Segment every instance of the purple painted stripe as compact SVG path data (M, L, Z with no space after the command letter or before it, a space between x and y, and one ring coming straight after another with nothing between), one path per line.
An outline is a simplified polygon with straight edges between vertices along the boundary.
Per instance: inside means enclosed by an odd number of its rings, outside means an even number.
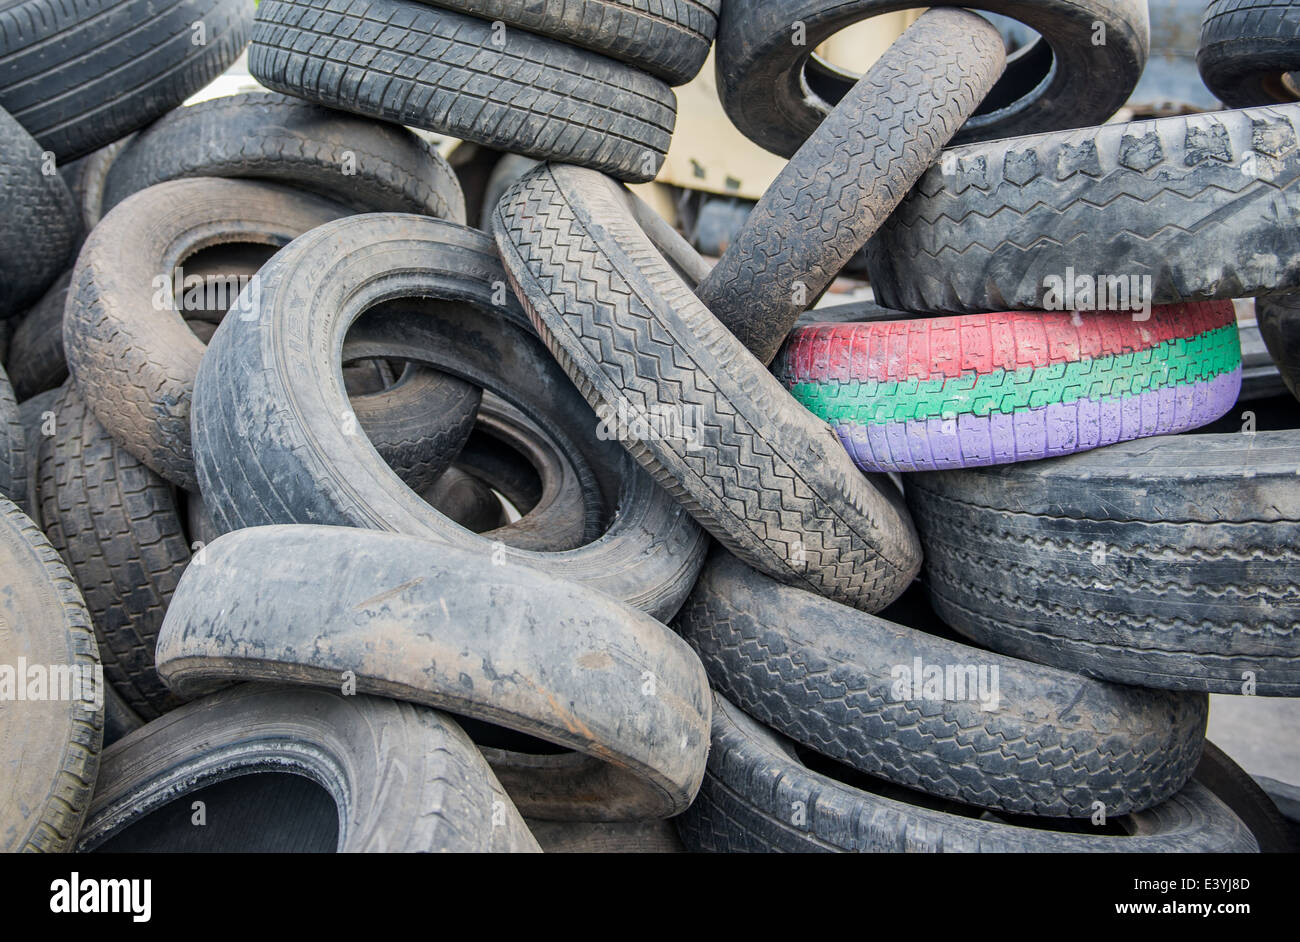
M951 420L937 419L867 425L841 424L833 427L856 464L865 471L939 470L990 465L1060 456L1132 439L1187 431L1209 423L1226 413L1238 399L1241 382L1240 367L1206 382L1168 386L1133 396L1078 401L980 417L966 412Z

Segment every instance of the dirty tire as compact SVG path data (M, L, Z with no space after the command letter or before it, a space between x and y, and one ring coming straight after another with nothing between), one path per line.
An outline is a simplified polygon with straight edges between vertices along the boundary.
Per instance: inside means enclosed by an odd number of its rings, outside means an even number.
M530 0L437 0L436 6L459 11L481 19L494 21L597 52L660 78L672 86L689 82L702 68L714 39L722 0L579 0L553 4L537 3Z
M104 724L103 707L79 698L52 699L8 703L0 714L0 767L5 785L0 801L0 852L40 851L55 852L70 850L83 821L96 779ZM81 595L58 555L33 522L12 503L0 496L0 567L7 590L0 594L0 621L7 629L0 633L0 663L16 665L20 657L34 665L73 665L81 671L92 671L100 665L93 632Z
M802 409L756 359L712 316L639 225L625 189L600 174L568 166L547 165L528 175L501 201L493 228L512 284L548 347L602 418L617 423L620 407L640 415L672 414L680 423L623 446L714 536L747 562L775 577L870 611L884 607L902 592L919 568L920 554L913 528L891 482L864 478L852 464L828 427ZM697 431L696 447L686 438L688 426Z
M1300 490L1294 485L1300 462L1300 431L1261 431L1255 434L1193 434L1145 439L1059 459L960 471L924 472L908 477L908 498L926 550L925 581L935 609L946 623L976 642L1003 653L1108 680L1150 688L1240 694L1248 671L1260 696L1300 696L1300 555L1294 538L1300 516Z
M42 442L39 467L42 520L51 543L60 552L84 596L93 623L106 678L134 711L147 721L182 703L158 676L154 666L154 649L165 611L191 555L175 490L118 444L97 421L72 383L64 386L55 405L55 436Z
M452 465L432 485L420 492L422 497L441 514L469 531L480 533L504 526L507 522L504 508L500 500L486 483Z
M523 31L510 33L502 46L491 22L409 0L264 0L258 11L249 54L249 71L266 87L326 106L425 129L513 153L588 166L636 183L653 180L667 151L676 117L676 99L671 89L658 79L595 53Z
M27 437L21 419L18 405L4 369L0 367L0 497L5 497L23 507L28 502L28 462Z
M262 271L260 304L252 321L227 318L214 336L195 383L194 424L201 491L220 530L279 523L319 523L403 532L463 548L484 550L491 543L444 518L401 482L360 438L345 436L336 419L345 406L327 353L345 338L356 357L390 357L426 364L498 393L548 431L610 510L599 539L566 553L543 553L508 548L507 558L601 590L665 621L679 607L700 569L707 540L696 525L614 442L597 438L597 419L532 331L508 286L494 245L484 233L428 217L390 214L349 217L315 229L278 254ZM310 312L294 299L309 288L318 300Z
M85 244L74 269L63 327L65 352L71 374L104 428L137 458L174 485L190 490L197 489L190 440L190 405L194 378L205 344L189 329L172 293L159 290L154 279L168 276L191 252L217 241L279 247L318 225L348 213L345 207L308 193L260 182L204 178L167 182L134 195L105 216Z
M1242 388L1238 399L1239 403L1287 394L1289 389L1262 336L1258 321L1240 323L1240 343L1242 354Z
M104 684L104 695L105 699L103 745L106 747L121 739L144 724L144 720L127 704L109 683Z
M481 210L479 229L490 234L492 230L492 218L499 200L511 186L529 172L538 166L539 160L516 154L505 154L495 164L485 186Z
M1096 312L1077 319L1063 312L998 313L853 324L826 324L796 329L780 353L772 370L796 399L832 427L857 465L865 471L943 470L1053 457L1141 437L1187 431L1216 420L1235 404L1243 381L1240 339L1233 303L1224 301L1155 307L1147 320L1137 322L1129 312Z
M67 365L63 350L62 321L71 275L71 268L57 279L35 305L19 321L10 342L7 366L15 396L20 402L45 391L57 388L67 377Z
M45 161L43 148L4 110L0 111L0 209L0 269L5 275L0 281L0 318L10 317L23 311L35 302L63 270L71 266L82 232L81 220L71 193L59 175L43 173ZM5 15L0 9L0 23Z
M1206 85L1228 108L1241 108L1300 100L1300 92L1295 73L1300 73L1300 6L1291 0L1213 0L1205 11L1196 59L1199 72Z
M1049 0L984 0L974 8L1011 16L1036 30L1044 39L1008 59L1006 72L982 106L957 135L957 141L997 139L1104 122L1123 105L1138 82L1147 58L1150 35L1145 0ZM726 112L738 129L754 142L780 156L791 157L853 85L857 78L810 54L817 46L844 27L882 13L910 9L902 0L785 0L726 0L717 35L717 87ZM792 41L794 23L803 24L803 46ZM1105 43L1095 44L1096 24L1103 24ZM936 6L965 6L946 2Z
M11 113L45 149L53 150L61 161L69 161L116 141L177 106L229 67L245 47L254 12L243 0L182 0L162 8L151 0L91 0L73 5L47 0L16 0L0 8L0 106ZM196 43L195 22L203 24L205 43Z
M1256 300L1256 311L1259 330L1269 353L1287 387L1295 398L1300 399L1300 294Z
M673 823L666 821L640 822L577 822L525 820L544 853L684 853L684 848Z
M44 433L52 429L46 423L51 419L60 390L55 388L23 401L18 408L20 422L23 428L26 450L26 502L19 507L44 531L44 525L41 515L41 497L39 487L39 466L41 450L47 437Z
M1259 784L1219 748L1207 740L1199 763L1193 777L1198 782L1215 793L1249 829L1263 853L1296 853L1299 849L1292 838L1290 827L1274 802Z
M1180 790L1199 760L1208 710L1207 697L1104 684L1074 674L982 651L880 619L772 580L716 549L674 625L702 658L714 688L756 719L806 746L866 773L931 794L984 808L1051 817L1090 817L1098 800L1114 815L1152 807ZM980 681L979 694L996 696L991 709L969 689L970 698L928 702L914 695L922 681L915 677L898 690L898 665L913 670L918 658L923 665L968 665L998 682Z
M80 211L84 227L87 233L97 225L103 214L105 184L109 169L118 155L135 138L133 134L116 141L59 168L59 172L67 184Z
M283 680L335 688L344 672L353 671L357 691L418 703L506 727L608 761L626 790L639 785L642 817L667 817L682 812L696 795L709 737L709 690L704 671L689 646L660 623L593 590L517 565L494 565L488 552L464 551L415 537L353 529L297 526L241 530L222 537L207 548L207 561L187 574L171 606L157 647L158 668L174 691L193 696L234 680ZM321 584L320 573L346 571L349 578ZM656 695L644 694L645 672L653 674ZM218 608L225 614L217 631L212 622Z
M1110 835L1090 834L1091 823L1001 818L957 803L939 802L834 765L828 775L809 766L790 742L761 726L720 696L715 698L709 765L697 801L677 822L687 850L700 852L1087 852L1091 853L1254 852L1259 848L1247 828L1212 791L1193 780L1173 797L1151 809L1109 821L1117 825ZM797 812L802 823L792 823Z
M715 316L763 363L769 363L800 314L818 299L844 266L865 244L992 87L1005 63L1003 41L997 30L982 17L960 10L936 9L925 13L901 35L833 110L787 164L750 213L742 230L695 292Z
M94 800L77 845L78 851L92 850L196 789L252 773L274 771L303 775L327 791L338 808L339 852L537 851L535 841L468 737L448 716L425 708L369 696L344 696L328 691L245 684L189 704L137 730L105 750ZM259 850L294 850L307 835L290 825L283 833L259 836ZM493 804L504 802L506 824L493 828ZM187 808L183 830L193 833ZM220 841L221 828L200 829L216 832L211 839Z
M369 120L266 91L218 98L172 111L140 133L114 162L107 176L102 209L106 212L133 193L169 180L194 177L260 178L305 189L361 212L418 212L464 223L464 198L453 170L434 146L406 128Z
M1166 118L969 145L946 150L868 244L869 276L878 301L888 307L931 314L1075 307L1068 297L1058 298L1068 271L1094 279L1106 277L1150 278L1150 304L1164 304L1280 293L1300 287L1300 241L1295 238L1293 221L1300 212L1299 104ZM1130 299L1128 290L1119 295L1119 307Z

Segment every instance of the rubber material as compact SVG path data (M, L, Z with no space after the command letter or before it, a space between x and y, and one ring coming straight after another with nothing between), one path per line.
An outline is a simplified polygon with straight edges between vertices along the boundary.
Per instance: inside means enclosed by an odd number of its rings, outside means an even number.
M994 27L979 16L960 10L929 10L903 33L849 92L794 155L750 213L742 230L695 292L714 314L762 363L769 363L802 311L813 304L893 210L991 88L1005 64L1002 38Z
M1193 434L1145 439L1059 459L962 471L926 472L908 478L908 496L926 551L925 580L936 611L948 624L979 643L1011 655L1118 682L1162 689L1274 696L1300 696L1300 558L1295 539L1300 510L1296 471L1300 466L1300 431L1260 432L1253 434Z
M1296 398L1300 400L1300 294L1256 300L1256 313L1260 332L1269 353L1287 387Z
M495 529L506 525L507 521L503 504L490 487L479 479L453 466L447 469L430 487L420 492L422 497L443 515L464 528L477 533Z
M1194 778L1219 796L1247 826L1264 853L1295 853L1300 851L1292 837L1290 827L1273 800L1256 781L1220 749L1207 740Z
M333 687L355 677L356 691L424 704L496 724L601 758L612 765L611 789L640 791L639 817L669 817L687 808L703 774L709 731L709 690L704 671L689 647L660 623L601 594L518 565L496 565L488 552L465 551L413 537L352 528L259 527L228 534L207 547L208 562L186 574L169 610L157 647L158 669L173 689L191 697L233 680L279 680ZM346 579L320 578L321 573L345 573Z
M266 87L331 107L425 129L513 153L580 164L638 183L654 178L667 151L676 116L676 99L668 85L627 65L565 43L521 31L498 31L491 22L407 0L267 0L259 7L248 60L250 72Z
M1102 834L1089 833L1093 824L995 816L960 804L929 799L832 765L825 773L810 768L789 743L759 725L721 697L714 699L713 736L708 769L698 799L678 823L687 850L717 852L1086 852L1091 853L1254 852L1259 848L1245 825L1207 788L1193 780L1182 791L1153 809L1118 818L1108 817L1109 828Z
M551 163L530 173L499 204L493 230L511 281L548 348L629 451L711 534L743 559L780 580L805 587L860 608L878 611L899 595L917 572L920 555L914 532L892 484L862 478L825 425L808 414L708 311L643 230L624 188L594 172ZM699 258L679 239L673 251ZM628 415L648 417L641 432Z
M375 697L247 684L185 706L133 732L105 751L94 800L76 847L85 852L123 835L133 824L154 825L150 816L203 787L258 772L288 772L303 776L325 789L336 806L339 852L537 851L536 842L467 736L450 718L429 709ZM294 850L308 835L289 807L272 835L256 834L259 849ZM185 802L183 836L202 830L222 850L241 850L240 846L221 846L239 822L210 821L203 830L190 827L189 802ZM235 805L235 813L252 814L252 809Z
M1057 302L1060 309L1100 306L1103 284L1118 309L1131 308L1134 295L1153 305L1282 293L1300 287L1300 246L1290 221L1300 212L1299 104L1164 118L971 145L946 150L868 244L869 277L878 301L887 307L927 314L1040 309ZM1064 287L1073 278L1077 291Z
M108 169L103 200L105 213L133 193L165 181L191 177L258 178L303 188L360 212L378 211L422 213L465 223L464 197L454 172L434 146L407 129L324 108L274 93L251 93L213 99L172 111L139 134Z
M1111 816L1150 808L1179 791L1197 767L1209 708L1206 697L1104 684L1063 671L989 653L889 622L771 580L717 549L673 625L700 654L715 689L753 717L805 745L861 771L934 795L985 808L1050 817L1090 817L1099 801ZM939 680L932 690L928 678L936 670Z
M6 784L0 796L0 852L36 851L59 852L71 849L90 802L98 768L104 721L103 701L93 702L98 654L85 605L69 573L39 529L11 502L0 496L0 573L4 574L5 591L0 593L0 661L7 669L8 701L0 715L0 776ZM35 668L42 667L48 684L57 682L49 668L75 668L77 678L91 683L91 697L79 686L80 697L46 696L54 687L37 688ZM18 701L14 684L22 685L24 700ZM20 673L20 658L25 659L29 670Z
M1300 6L1290 0L1213 0L1205 10L1196 62L1205 85L1228 107L1237 108L1300 100L1300 90L1295 74L1300 72Z
M18 405L4 369L0 367L0 497L6 497L21 506L28 501L28 460L26 435L22 424Z
M1224 301L1153 308L1149 320L1135 321L1129 312L1098 312L1077 319L1066 313L1002 313L800 328L790 337L772 370L796 399L833 427L856 464L865 471L941 470L1054 457L1140 437L1181 432L1209 423L1233 407L1241 387L1242 366L1239 333L1233 303Z
M174 0L164 5L151 0L82 0L74 5L51 0L9 0L0 11L0 106L11 113L42 145L67 162L116 141L177 106L229 67L243 50L254 12L245 0Z
M984 104L959 133L958 141L1008 138L1035 132L1103 123L1122 106L1138 82L1148 55L1149 29L1146 0L983 0L976 8L1013 17L1044 37L1009 59L1006 73ZM793 154L857 79L812 52L835 33L857 22L883 13L915 9L903 0L726 0L720 21L716 49L717 87L727 114L742 133L764 148L787 158ZM960 3L942 3L935 6L964 6Z
M607 823L557 822L526 819L528 826L545 853L684 853L684 848L673 824L665 821L653 822L611 822Z
M602 54L660 78L672 86L689 82L702 68L713 41L722 0L567 0L558 4L537 3L532 0L437 0L435 5L552 38Z
M583 492L603 494L602 537L564 554L503 548L506 558L597 589L664 620L672 617L703 563L705 538L693 521L613 442L598 439L596 418L533 333L509 288L492 241L480 232L427 217L377 214L337 220L300 237L262 270L262 290L253 319L227 318L215 335L196 379L193 418L201 489L220 530L276 523L324 523L403 532L472 550L491 546L435 512L392 473L360 438L345 436L336 418L345 408L331 357L345 345L359 357L389 357L425 363L501 395L547 430L586 481ZM305 290L317 299L310 311L295 300ZM277 404L272 415L253 403Z
M47 390L58 388L67 377L67 365L63 350L62 327L63 316L72 271L69 269L55 281L35 305L19 320L10 343L7 366L15 395L20 402Z
M3 210L0 214L0 268L6 275L0 282L0 319L18 314L35 302L64 269L70 267L82 233L81 221L72 195L38 143L5 110L0 110L0 191L3 195ZM0 24L6 11L0 10Z

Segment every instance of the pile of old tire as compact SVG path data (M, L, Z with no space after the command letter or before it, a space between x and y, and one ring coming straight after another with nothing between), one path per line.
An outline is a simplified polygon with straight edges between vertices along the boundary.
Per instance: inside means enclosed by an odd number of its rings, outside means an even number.
M249 56L250 71L267 87L335 108L434 131L508 152L592 167L630 181L649 181L659 172L676 120L676 98L669 85L686 83L699 71L712 44L720 0L585 0L579 3L544 4L525 0L360 0L348 4L329 0L266 0L257 10Z
M1205 736L1208 694L1249 673L1250 693L1293 695L1294 496L1282 488L1287 444L1266 427L1236 464L1205 427L1236 403L1243 369L1230 298L1287 291L1293 263L1281 234L1291 160L1276 110L1226 112L1194 127L1059 129L1108 118L1136 83L1147 44L1142 4L1043 5L1038 44L1008 60L998 30L974 12L942 7L925 12L862 78L849 82L808 51L821 38L888 5L804 0L781 12L743 0L721 7L717 74L727 111L746 134L793 158L713 269L622 183L653 177L673 128L671 84L700 69L719 11L717 3L592 0L555 7L505 0L261 0L252 34L251 70L275 90L176 109L84 161L55 187L39 170L20 179L30 217L66 220L49 238L0 244L44 265L14 309L29 306L7 354L20 396L0 382L0 485L39 520L5 502L0 544L19 591L2 594L5 658L102 667L102 698L35 707L0 753L20 787L0 809L2 846L33 849L530 851L539 849L1249 851L1282 847L1286 834L1269 800ZM1088 233L1124 232L1167 256L1139 320L1129 312L1047 310L992 267L977 277L953 263L941 305L923 276L923 252L890 241L966 217L917 207L928 199L1006 200L1032 219L1019 263L1050 274L1057 237L1114 185L1127 205L1169 180L1255 260L1165 235L1164 206L1130 223L1088 220ZM490 234L468 227L459 183L438 152L401 122L543 160L485 206ZM791 329L866 244L879 296L903 314ZM1208 164L1250 129L1255 164L1231 183ZM1207 287L1193 269L1209 256L1231 276ZM1268 198L1279 211L1252 225L1238 208ZM1001 173L1027 190L1022 204L989 182ZM1064 209L1039 213L1049 175ZM790 42L788 15L800 16L809 46Z

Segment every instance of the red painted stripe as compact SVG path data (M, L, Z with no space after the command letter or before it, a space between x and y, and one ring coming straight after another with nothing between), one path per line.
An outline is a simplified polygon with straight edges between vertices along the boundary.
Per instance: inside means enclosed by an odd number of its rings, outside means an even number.
M1130 312L1085 312L1076 328L1070 312L1008 312L851 324L811 324L792 333L781 356L779 370L794 381L882 381L957 375L1034 367L1141 350L1180 337L1192 337L1236 321L1231 300L1155 306L1148 321L1134 321Z

